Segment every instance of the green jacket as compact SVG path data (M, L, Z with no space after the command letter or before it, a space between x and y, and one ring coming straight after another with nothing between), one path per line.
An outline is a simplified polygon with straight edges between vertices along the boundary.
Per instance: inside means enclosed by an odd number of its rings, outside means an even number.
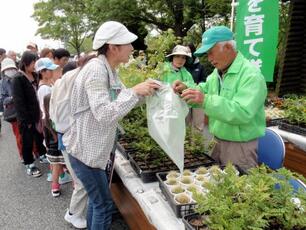
M168 62L165 62L164 66L163 73L161 80L164 82L171 84L176 80L179 80L189 87L190 87L194 88L196 84L195 84L193 79L191 73L189 73L185 67L182 67L178 70L180 71L175 71L173 67L172 68L172 63Z
M229 141L237 141L242 142L252 140L264 135L266 125L265 120L264 104L267 94L267 89L265 79L258 69L254 66L238 52L237 56L224 76L222 81L219 81L219 75L217 69L214 70L205 83L200 83L197 88L205 94L203 105L202 105L209 118L209 131L218 138ZM222 87L219 88L220 82Z

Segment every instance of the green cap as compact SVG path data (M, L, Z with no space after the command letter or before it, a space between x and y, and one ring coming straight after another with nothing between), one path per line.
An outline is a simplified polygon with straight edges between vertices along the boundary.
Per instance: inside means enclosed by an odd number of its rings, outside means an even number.
M233 33L228 27L222 26L216 26L214 27L213 27L204 32L202 36L202 46L198 49L195 51L194 56L200 57L210 49L218 42L233 40Z

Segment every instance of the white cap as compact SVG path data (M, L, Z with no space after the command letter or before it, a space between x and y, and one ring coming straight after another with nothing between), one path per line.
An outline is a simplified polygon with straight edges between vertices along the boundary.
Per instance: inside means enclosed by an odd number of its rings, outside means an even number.
M17 68L15 62L10 58L7 57L3 59L1 63L1 72L2 72L10 68L18 69Z
M192 56L191 52L189 48L181 45L176 45L173 49L172 53L166 56L167 57L169 57L175 55L183 55L191 58Z
M55 64L50 60L52 59L46 58L41 58L37 60L35 64L35 68L36 72L38 72L44 69L53 70L57 69L60 66Z
M109 44L120 45L129 44L136 40L138 37L134 34L129 31L124 25L118 22L114 21L107 21L100 26L95 35L93 43L93 49L96 50L100 48L105 44Z
M29 43L26 48L28 49L33 48L37 49L37 45L33 42L29 42Z

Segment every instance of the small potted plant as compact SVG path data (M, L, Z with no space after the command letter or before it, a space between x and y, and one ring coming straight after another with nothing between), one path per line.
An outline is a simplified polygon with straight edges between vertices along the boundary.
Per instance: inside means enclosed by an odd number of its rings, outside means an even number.
M198 186L194 184L189 184L191 185L188 185L186 189L187 189L188 192L192 192L196 190L199 190L199 186Z
M193 183L193 178L190 176L183 176L182 178L181 176L180 182L184 185L189 185Z
M177 194L185 192L185 189L182 187L178 185L179 186L176 186L172 187L170 191L171 191L172 194Z
M176 178L170 178L165 181L166 185L171 186L178 185L178 182Z
M197 175L203 175L208 173L208 171L206 167L202 166L198 168L195 172Z
M177 178L181 175L176 171L170 171L166 176L167 179L172 178Z
M184 176L192 176L192 172L188 169L185 169L182 174Z
M174 200L179 204L187 204L191 203L191 199L186 193L182 193L174 196Z

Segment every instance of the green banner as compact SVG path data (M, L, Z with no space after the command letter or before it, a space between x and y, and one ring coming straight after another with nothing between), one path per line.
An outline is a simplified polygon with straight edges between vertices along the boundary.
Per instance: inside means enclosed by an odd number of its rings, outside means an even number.
M278 0L239 0L237 10L235 32L238 50L248 59L254 64L260 68L267 82L272 82L276 57L278 39L279 15Z

